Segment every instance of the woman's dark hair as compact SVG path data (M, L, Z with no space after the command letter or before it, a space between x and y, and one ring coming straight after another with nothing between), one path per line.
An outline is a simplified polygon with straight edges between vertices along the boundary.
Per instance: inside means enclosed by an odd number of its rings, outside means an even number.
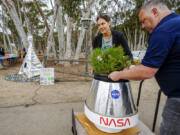
M100 13L97 18L96 20L97 22L100 18L105 20L106 22L110 22L111 20L110 16L106 13Z

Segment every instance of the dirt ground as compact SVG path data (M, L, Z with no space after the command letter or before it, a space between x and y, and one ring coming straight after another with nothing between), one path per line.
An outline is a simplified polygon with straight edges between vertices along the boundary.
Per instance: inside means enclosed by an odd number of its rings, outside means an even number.
M85 73L85 65L82 64L78 65L72 65L68 67L57 65L50 63L47 67L55 67L55 84L50 86L40 86L38 82L24 82L26 83L8 81L4 79L4 76L8 74L18 72L20 68L21 64L17 64L8 66L4 69L0 69L0 108L4 107L8 107L21 106L35 104L51 104L66 103L70 103L83 102L86 98L88 96L88 92L91 86L92 78L63 73L59 73L65 71L77 73ZM139 110L141 115L140 114L140 119L150 128L152 127L152 123L157 95L159 88L154 78L149 80L145 80L143 84L141 97ZM135 103L136 104L138 89L140 81L131 81L132 92L134 97ZM162 103L160 106L160 112L161 114L162 107L166 98L164 95L161 99ZM160 113L157 120L160 121ZM160 126L158 124L157 128Z
M59 73L60 72L64 71L64 68L60 68L63 70L60 70L58 66L56 66L57 70L57 72L55 72L55 84L53 85L45 86L41 86L39 85L39 81L37 82L18 82L8 81L4 79L4 76L8 74L15 73L19 71L21 65L19 63L18 65L10 66L0 70L0 75L1 81L0 79L1 84L0 91L0 107L15 106L29 104L44 104L57 103L78 102L84 100L85 100L86 96L91 84L91 78L72 75L71 74ZM71 70L67 70L68 68L67 66L65 71L69 71ZM54 65L50 67L55 67ZM74 68L73 71L75 71Z

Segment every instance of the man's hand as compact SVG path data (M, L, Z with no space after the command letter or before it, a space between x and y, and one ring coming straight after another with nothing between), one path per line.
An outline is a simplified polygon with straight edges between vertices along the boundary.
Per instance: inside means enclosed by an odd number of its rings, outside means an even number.
M108 79L109 78L114 81L117 81L121 79L119 75L120 73L120 71L115 71L111 73L108 75Z

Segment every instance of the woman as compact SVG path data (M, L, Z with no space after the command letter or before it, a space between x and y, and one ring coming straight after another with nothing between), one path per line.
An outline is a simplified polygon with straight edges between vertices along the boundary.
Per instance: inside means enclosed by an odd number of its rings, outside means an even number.
M101 13L97 18L98 29L101 34L99 34L94 38L93 45L93 49L97 48L101 48L105 50L110 47L112 47L112 45L116 45L114 46L116 47L120 45L122 45L123 48L126 56L127 54L131 59L132 57L132 55L127 43L127 41L124 35L120 32L115 30L111 30L110 28L111 24L110 16L104 13Z

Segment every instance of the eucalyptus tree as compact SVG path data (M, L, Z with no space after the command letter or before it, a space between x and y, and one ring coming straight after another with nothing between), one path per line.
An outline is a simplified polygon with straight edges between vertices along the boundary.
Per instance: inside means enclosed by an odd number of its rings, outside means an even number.
M53 51L53 54L55 59L56 59L55 44L53 34L54 26L54 22L53 24L51 28L50 28L45 15L44 14L44 13L39 4L39 1L38 0L34 0L34 1L41 16L43 20L47 30L49 33L47 40L47 46L45 56L48 57L49 56L49 52L52 47Z
M52 20L52 25L51 25L48 37L47 42L47 46L48 44L47 49L47 55L49 52L51 47L53 50L53 55L55 59L57 59L56 54L55 44L54 37L54 33L53 35L54 32L55 24L57 16L57 14L59 6L56 4L55 3L54 9L53 20L52 18L53 22Z
M179 14L180 14L180 1L178 0L165 0L169 8L173 11Z
M116 25L116 29L118 29L123 32L126 36L128 40L128 45L130 46L131 50L143 50L147 47L144 46L146 45L147 33L141 29L141 25L138 18L139 9L140 9L144 1L145 0L136 0L132 1L128 0L122 8L123 8L121 14L122 19L123 17L123 23L117 26ZM127 10L124 10L125 9Z
M62 4L62 9L67 16L66 19L67 30L66 35L66 46L65 50L64 59L70 59L72 54L72 45L71 47L72 43L71 45L73 25L73 21L78 19L79 16L81 16L80 6L83 0L75 0L77 1L72 0L68 0L64 1L65 0L60 0L61 6ZM65 65L69 65L69 62L66 62Z
M39 14L39 12L37 8L36 7L36 6L33 1L27 1L23 0L22 3L22 9L23 13L22 17L24 22L24 26L26 26L24 28L27 33L29 28L29 30L32 34L34 38L35 43L37 43L36 40L39 42L39 36L42 35L43 31L45 28L44 22L42 20ZM46 5L40 1L39 0L39 4L41 7L45 7L48 5Z
M141 25L139 21L138 16L139 10L144 2L143 0L136 0L134 1L136 5L134 9L132 10L131 11L132 14L127 15L130 17L126 17L125 22L121 25L120 25L119 29L121 29L126 35L128 39L128 42L131 48L131 50L138 50L145 49L147 45L147 41L149 36L148 36L149 34L145 31L141 29ZM180 13L180 1L178 0L165 0L169 8L173 11Z
M57 16L56 23L56 28L58 33L58 37L59 49L58 48L59 52L59 59L62 60L64 59L65 49L65 44L64 29L64 15L61 3L61 1L57 0L55 4L58 6ZM63 64L64 63L63 61L59 61L59 64ZM51 0L51 4L52 6L52 2Z
M2 35L3 33L3 40L2 40L5 46L6 52L10 53L9 52L11 51L12 53L12 48L11 43L16 41L18 40L19 42L20 38L20 37L17 30L15 25L14 24L13 20L12 20L10 15L9 14L7 9L1 1L0 5L1 3L1 18L2 22L1 20L2 26L1 26L3 31Z
M90 0L87 2L88 1L84 1L84 2L83 6L84 4L82 11L81 9L82 14L82 18L89 18L90 16L91 11L93 6L94 6L95 2L95 0ZM76 60L78 60L80 55L83 42L83 41L85 34L85 29L81 27L80 33L79 36L77 45L76 50L76 52L74 58Z
M3 10L5 10L1 4L1 12L0 17L2 21L1 20L0 26L2 30L2 37L3 37L1 41L3 41L5 51L8 52L9 48L8 50L9 47L7 46L11 44L9 43L11 43L9 37L8 28L6 24L7 20L7 15L3 12L6 12ZM10 45L10 48L11 52L12 52L12 48ZM7 42L6 38L7 36L8 41L8 45Z
M130 14L128 18L127 17L123 25L120 26L120 29L125 33L128 38L128 41L131 48L131 50L138 50L145 49L147 45L147 42L149 35L147 32L141 29L141 25L139 21L138 16L139 10L144 2L143 0L135 0L136 5L134 9L130 11L134 14ZM178 0L165 0L167 3L170 9L178 13L178 12L180 9L180 1Z
M1 0L4 5L7 9L9 14L10 15L12 20L13 20L13 22L16 27L17 31L19 35L22 39L23 46L27 49L28 47L28 43L26 34L24 30L23 25L18 14L14 1L10 0Z

